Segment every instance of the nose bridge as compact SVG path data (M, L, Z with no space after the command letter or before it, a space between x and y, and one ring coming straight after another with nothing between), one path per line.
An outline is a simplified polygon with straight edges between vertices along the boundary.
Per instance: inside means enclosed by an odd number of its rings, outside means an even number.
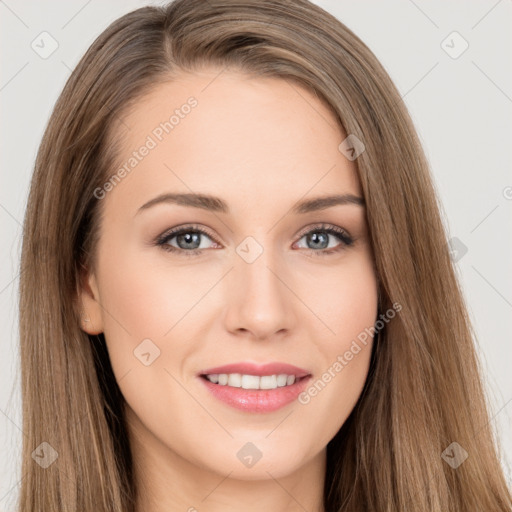
M292 295L286 286L286 275L280 276L283 272L282 260L278 252L265 241L259 241L254 237L247 237L237 246L231 283L230 294L228 320L230 329L242 329L250 331L257 337L267 337L283 329L288 329L293 325L292 310L293 306L290 302Z

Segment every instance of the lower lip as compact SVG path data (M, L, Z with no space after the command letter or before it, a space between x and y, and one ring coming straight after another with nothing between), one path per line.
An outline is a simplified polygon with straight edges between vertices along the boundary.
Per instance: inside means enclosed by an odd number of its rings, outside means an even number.
M298 395L304 390L311 376L308 376L299 380L292 385L266 390L249 390L223 385L214 384L204 377L199 377L206 387L216 398L237 409L248 412L263 413L275 411L287 405L297 399Z

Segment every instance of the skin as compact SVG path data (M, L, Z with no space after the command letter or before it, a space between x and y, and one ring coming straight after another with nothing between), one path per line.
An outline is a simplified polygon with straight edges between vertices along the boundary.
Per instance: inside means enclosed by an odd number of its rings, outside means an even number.
M84 275L81 298L87 320L82 328L91 335L104 332L114 373L127 403L126 414L136 470L139 510L148 512L199 511L323 511L322 501L327 445L352 411L368 375L372 340L307 404L294 402L272 413L250 413L234 409L213 397L196 375L202 369L234 362L286 362L309 370L315 382L377 317L377 284L364 207L349 203L299 215L290 212L297 201L340 192L362 196L354 162L347 159L337 148L345 137L330 110L306 89L280 79L249 77L238 72L207 68L158 86L140 100L117 127L117 135L122 138L123 163L171 113L193 95L199 104L118 184L101 199L104 210L94 272ZM163 202L137 213L140 206L164 192L208 194L222 198L229 206L229 214L187 206ZM153 242L171 228L190 223L209 230L216 238L200 235L202 254L187 257L187 241L168 240L179 252L167 252ZM321 222L342 228L355 240L351 246L319 229L320 246L304 234ZM256 260L248 264L235 250L250 235L264 250ZM147 367L133 353L145 338L159 348L161 354ZM251 468L241 463L236 453L249 441L263 454ZM339 252L319 254L337 247Z

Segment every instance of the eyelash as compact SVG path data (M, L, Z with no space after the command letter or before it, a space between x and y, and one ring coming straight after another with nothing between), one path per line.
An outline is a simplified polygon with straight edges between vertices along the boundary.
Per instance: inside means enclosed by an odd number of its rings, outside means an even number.
M214 236L207 230L196 225L188 225L182 227L176 228L161 235L156 239L155 244L167 252L178 253L182 253L187 257L199 255L206 249L195 249L187 250L174 247L167 243L170 239L185 233L200 233L207 236L217 243ZM319 250L309 249L305 250L313 252L315 256L326 256L340 251L353 245L355 240L343 229L333 225L327 224L319 224L302 233L299 238L299 240L305 236L315 232L322 232L333 235L339 239L341 244L335 248Z

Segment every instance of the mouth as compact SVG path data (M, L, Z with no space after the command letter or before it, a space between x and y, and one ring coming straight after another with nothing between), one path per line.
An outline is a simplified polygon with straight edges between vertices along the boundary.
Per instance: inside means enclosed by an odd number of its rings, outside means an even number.
M262 365L247 362L233 364L207 369L199 372L197 376L211 396L217 400L233 408L250 413L267 413L283 408L297 399L312 378L312 374L303 368L283 363L269 363Z
M235 373L223 373L219 374L200 374L200 377L218 386L226 386L248 390L271 390L291 386L301 381L310 377L310 375L301 376L297 376L293 374L277 374L260 376L256 375Z
M294 365L282 362L272 362L261 364L250 361L246 361L205 369L197 374L202 378L218 386L226 386L250 390L268 390L291 386L302 379L312 375L309 371Z

